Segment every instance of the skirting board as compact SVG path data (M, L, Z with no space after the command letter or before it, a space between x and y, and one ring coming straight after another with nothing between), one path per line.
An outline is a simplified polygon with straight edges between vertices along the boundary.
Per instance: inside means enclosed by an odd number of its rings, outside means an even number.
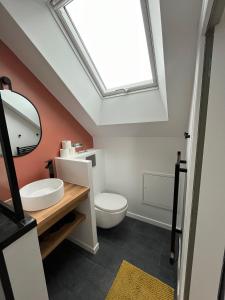
M127 212L127 216L144 222L147 223L163 228L169 230L171 230L171 225L163 222L157 221L153 219L139 215L131 212Z
M87 251L93 254L96 254L99 249L99 243L96 244L95 247L92 248L91 246L79 240L74 239L70 237L67 239L69 240L73 243L77 245Z

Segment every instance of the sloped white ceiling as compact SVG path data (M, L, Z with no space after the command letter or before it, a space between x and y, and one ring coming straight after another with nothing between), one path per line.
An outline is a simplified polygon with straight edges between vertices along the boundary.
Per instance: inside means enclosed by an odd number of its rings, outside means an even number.
M161 36L164 42L164 49L165 65L163 64L166 76L166 82L161 81L162 90L158 90L110 99L103 102L59 28L43 0L2 0L0 11L1 38L58 99L92 135L123 136L178 136L182 135L187 125L190 104L191 100L199 20L201 8L201 0L180 1L176 0L161 0L162 28ZM165 100L167 95L169 120L167 122L167 106Z

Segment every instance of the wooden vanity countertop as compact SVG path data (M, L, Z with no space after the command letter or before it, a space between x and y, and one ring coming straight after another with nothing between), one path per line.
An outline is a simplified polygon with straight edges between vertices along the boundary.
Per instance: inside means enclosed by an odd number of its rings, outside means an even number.
M55 205L43 210L32 212L27 213L37 221L37 228L38 234L39 236L49 229L52 225L53 225L68 213L77 207L82 201L86 200L89 192L89 188L87 187L82 186L64 182L64 197L57 203Z

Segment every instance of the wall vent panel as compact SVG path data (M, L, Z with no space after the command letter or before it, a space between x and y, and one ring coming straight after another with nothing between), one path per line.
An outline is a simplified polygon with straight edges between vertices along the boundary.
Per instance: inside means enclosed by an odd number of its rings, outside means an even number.
M153 172L144 172L143 175L143 204L156 207L167 210L172 210L173 208L173 199L174 179L174 175L170 174L159 173Z

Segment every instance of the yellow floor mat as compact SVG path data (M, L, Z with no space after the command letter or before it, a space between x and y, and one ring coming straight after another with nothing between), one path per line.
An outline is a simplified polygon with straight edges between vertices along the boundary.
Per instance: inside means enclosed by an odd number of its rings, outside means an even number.
M146 273L140 269L131 264L126 261L123 261L111 288L105 300L167 300L174 300L174 289L152 276Z

